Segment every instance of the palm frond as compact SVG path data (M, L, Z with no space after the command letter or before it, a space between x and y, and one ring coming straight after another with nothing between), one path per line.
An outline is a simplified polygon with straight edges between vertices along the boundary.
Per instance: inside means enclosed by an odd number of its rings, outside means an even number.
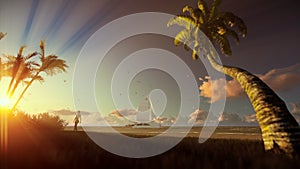
M21 73L20 74L20 75L17 80L19 81L29 78L33 77L32 69L29 67L24 67Z
M219 45L222 53L228 56L231 56L232 54L232 52L229 40L228 39L225 35L220 35L216 33L213 37L216 44L217 43Z
M192 39L189 40L184 43L184 48L187 52L188 51L190 50L190 46L194 43Z
M26 47L27 46L22 45L24 46L21 46L18 53L18 57L21 57L23 52Z
M31 67L32 69L33 66L38 67L40 67L40 64L35 61L30 61L26 62L27 67Z
M41 83L45 81L43 77L39 75L37 76L36 76L33 78Z
M203 24L205 19L205 17L201 10L199 9L194 9L193 15L191 16L195 19L194 20L201 24Z
M30 67L26 66L23 66L22 65L21 70L19 70L16 77L15 76L15 80L14 87L13 85L11 92L10 90L9 96L13 96L20 83L24 81L26 79L31 78L35 75L32 74L32 69Z
M214 0L210 10L209 20L212 20L217 13L217 9L221 3L223 1L221 0Z
M187 51L191 50L190 49L188 44L184 44L184 49Z
M190 15L192 15L194 10L193 8L187 5L188 6L184 6L182 10L183 13L188 12L189 12Z
M208 11L207 3L206 2L202 0L198 0L198 7L202 12L205 17L207 17Z
M16 60L15 56L7 54L2 55L8 60L11 61L15 61Z
M197 55L197 51L195 50L193 50L192 55L192 59L194 60L196 60L200 57Z
M191 26L196 27L196 23L194 19L190 16L180 15L177 16L172 18L168 21L167 26L169 27L176 24L177 25L185 27L186 29L190 29Z
M202 14L203 15L201 10L196 8L196 9L193 8L189 6L185 6L182 11L184 12L182 13L189 12L189 14L193 19L193 20L197 22L198 20L200 21L201 19L203 24Z
M197 60L199 57L197 53L198 51L199 43L196 41L195 41L192 54L192 58L193 60Z
M227 29L225 33L225 34L227 37L230 36L234 39L237 44L239 44L240 40L238 34L234 31L230 29Z
M58 73L65 72L67 67L65 60L59 59L58 58L56 55L50 55L46 57L45 57L41 67L40 70L41 71L45 72L46 74L51 76L56 74Z
M176 35L174 39L174 45L177 46L181 43L185 43L186 42L190 39L190 35L189 30L185 29L184 29Z
M23 83L22 84L28 85L30 82L31 81L25 80L21 82Z
M224 12L219 14L218 19L222 20L223 22L231 27L237 27L238 31L238 33L242 35L242 37L245 37L247 34L247 27L241 18L237 16L231 12Z
M239 37L237 33L235 32L237 31L235 31L230 28L229 29L226 23L224 23L224 20L222 20L219 18L217 19L213 22L213 28L210 29L212 29L211 32L212 33L214 34L215 32L219 34L220 35L225 35L225 37L229 37L229 36L233 38L236 42L238 45L239 43Z
M25 57L24 58L25 60L29 60L30 59L38 54L37 52L34 52L29 54Z
M42 39L40 42L41 58L42 56L42 59L45 55L45 43Z

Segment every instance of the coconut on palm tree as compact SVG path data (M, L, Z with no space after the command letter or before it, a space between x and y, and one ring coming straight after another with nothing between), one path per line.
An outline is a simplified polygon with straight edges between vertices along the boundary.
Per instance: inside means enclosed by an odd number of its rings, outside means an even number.
M237 80L245 91L249 98L256 113L256 116L261 129L265 150L269 151L273 151L277 153L284 153L290 156L292 156L299 153L300 147L300 130L299 125L289 111L285 103L275 92L256 76L245 70L237 67L225 66L218 63L215 59L216 55L213 50L209 49L204 56L208 59L213 67L217 70ZM231 45L230 47L229 37L232 37L239 44L239 35L245 37L247 33L247 28L242 19L230 12L224 12L218 11L218 8L221 3L221 0L214 0L210 8L204 0L198 0L198 5L196 9L186 5L183 9L183 13L188 13L184 15L179 15L169 20L168 26L177 25L184 27L182 31L178 33L173 43L178 46L181 42L187 50L188 46L192 46L192 56L195 61L199 57L197 53L199 53L204 49L198 31L202 31L215 46L219 46L223 54L228 55L232 55Z

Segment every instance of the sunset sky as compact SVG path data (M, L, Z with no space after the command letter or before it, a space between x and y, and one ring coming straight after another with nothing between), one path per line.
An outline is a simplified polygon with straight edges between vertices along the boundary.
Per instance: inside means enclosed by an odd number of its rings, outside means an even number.
M27 45L26 53L38 49L40 39L46 40L46 53L55 54L66 60L69 66L68 72L51 77L47 77L45 83L35 82L31 87L18 107L29 113L64 110L62 114L66 115L68 110L73 111L79 109L86 112L97 112L98 110L90 109L89 103L79 108L74 106L74 101L80 102L80 98L73 100L72 89L73 84L72 80L75 63L81 49L89 37L101 27L113 20L126 15L141 12L162 12L175 15L180 14L184 5L196 6L196 0L154 0L150 1L132 0L58 0L54 1L48 0L0 0L0 32L7 32L7 36L0 41L0 54L17 54L20 45ZM275 90L280 97L285 100L290 110L294 113L296 117L300 117L300 67L299 48L300 26L299 22L300 16L299 7L300 3L296 0L281 1L277 0L222 0L221 9L225 11L231 11L242 18L248 27L248 35L238 46L232 43L233 51L232 57L227 57L220 54L223 64L241 67L257 75ZM201 100L200 109L204 112L208 110L210 94L210 81L205 79L207 75L203 66L199 61L195 62L190 58L191 53L187 52L181 47L174 47L171 39L146 35L133 37L117 45L109 54L115 56L137 51L145 46L167 49L179 55L189 66L197 78L201 77L204 81L197 80L201 90ZM225 114L237 114L241 119L251 116L254 112L247 98L236 82L228 78L226 90L228 99L226 103ZM159 77L158 78L144 79L145 83L155 82L159 83ZM103 113L107 115L115 109L107 107ZM230 121L231 124L239 123L239 119L235 118ZM139 90L137 85L132 92ZM6 80L4 79L0 84L4 85ZM221 83L215 79L214 83Z

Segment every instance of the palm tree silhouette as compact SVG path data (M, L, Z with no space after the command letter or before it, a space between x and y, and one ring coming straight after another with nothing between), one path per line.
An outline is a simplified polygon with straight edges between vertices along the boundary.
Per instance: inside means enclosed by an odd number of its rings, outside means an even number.
M66 65L66 61L58 58L59 57L55 55L51 55L45 56L45 45L44 41L41 41L40 44L40 53L37 53L40 55L39 59L41 63L39 64L35 64L36 67L30 72L30 80L28 81L26 86L21 93L17 100L12 109L12 111L15 110L15 109L20 101L23 97L26 92L33 82L37 80L43 82L44 80L44 78L40 74L44 72L47 75L52 76L58 73L66 72L66 68L69 67Z
M225 66L221 65L214 59L216 55L210 48L206 55L212 66L217 70L237 80L245 91L249 98L256 113L256 116L260 126L264 143L265 150L270 150L276 152L283 152L290 156L299 153L300 147L300 130L299 125L289 111L283 100L259 78L247 71L237 67ZM221 0L214 0L210 8L208 6L206 2L202 0L198 0L198 8L193 8L187 5L183 9L183 13L188 12L188 15L179 15L169 20L168 26L175 25L184 26L183 30L179 32L175 38L174 43L176 46L183 42L184 48L188 50L188 46L192 45L193 49L192 56L194 60L198 59L197 51L198 52L205 50L198 31L201 30L209 39L213 44L219 46L223 54L231 56L232 52L228 37L231 37L235 39L238 44L239 42L239 34L243 37L245 37L247 33L247 28L242 19L230 12L219 12L218 8L221 3Z
M23 52L25 48L25 46L21 46L18 53L16 57L11 55L7 55L5 56L8 61L7 62L8 67L8 71L11 72L11 79L8 87L7 94L8 96L12 97L14 93L20 82L25 82L25 79L31 78L34 70L34 67L39 65L35 62L29 60L31 59L37 55L37 52L32 53L26 56L23 55Z

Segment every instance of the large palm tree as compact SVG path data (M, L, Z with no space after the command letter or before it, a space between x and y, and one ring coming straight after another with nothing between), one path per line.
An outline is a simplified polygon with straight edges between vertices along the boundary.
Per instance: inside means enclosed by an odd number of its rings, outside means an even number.
M204 53L206 53L204 57L208 58L212 66L217 70L237 80L245 91L249 98L256 113L256 116L261 129L265 150L269 151L273 151L277 153L284 153L290 156L295 154L299 154L300 146L300 129L298 124L289 111L283 100L270 88L260 79L247 71L237 67L225 66L221 65L214 59L216 55L212 49L210 49ZM228 55L232 54L230 43L228 38L231 37L239 43L239 34L245 37L247 33L247 28L242 19L230 12L221 12L217 10L222 0L214 0L210 8L208 7L207 3L202 0L198 0L198 5L196 9L186 5L183 9L183 13L188 13L185 15L179 15L169 20L168 25L169 26L176 24L184 27L182 31L177 34L174 41L175 46L182 43L187 50L189 45L193 46L192 58L196 60L198 57L197 53L204 50L198 30L201 30L215 46L219 46L223 54Z
M52 76L58 73L61 73L66 71L67 66L65 60L59 59L58 56L54 55L50 55L46 56L45 53L45 45L44 41L41 41L40 44L40 54L39 52L40 57L40 59L39 57L41 63L36 65L38 67L34 69L33 70L34 73L31 72L31 79L28 81L26 86L21 93L17 100L12 109L12 111L15 110L15 109L20 101L21 100L28 89L34 81L43 81L44 79L41 74L44 73L47 75Z

